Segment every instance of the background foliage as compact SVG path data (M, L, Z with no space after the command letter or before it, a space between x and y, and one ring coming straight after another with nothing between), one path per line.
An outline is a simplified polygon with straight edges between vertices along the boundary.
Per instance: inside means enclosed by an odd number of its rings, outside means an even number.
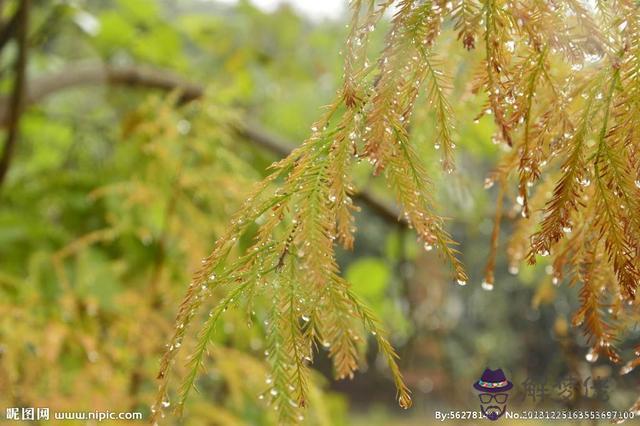
M98 63L118 67L143 66L167 70L207 89L205 96L192 102L180 102L182 93L108 84L93 84L59 91L27 107L21 118L15 154L0 196L0 406L47 406L61 410L140 410L148 414L156 392L158 362L172 331L176 311L190 277L246 198L254 182L266 176L267 167L280 156L236 129L248 123L295 142L305 140L321 106L329 103L341 85L344 43L348 31L343 21L312 21L285 7L267 15L244 0L233 7L197 1L31 1L26 81ZM485 190L485 179L503 149L490 140L495 129L491 116L473 120L482 106L464 83L481 56L450 47L459 42L451 28L436 47L446 67L454 72L450 99L457 126L456 162L461 173L445 174L437 167L440 152L434 148L433 112L419 110L414 121L419 153L434 178L439 210L459 247L470 278L468 287L453 286L448 266L423 248L412 232L365 205L357 217L358 231L353 251L338 251L338 261L354 291L381 317L400 356L400 367L413 394L414 408L404 413L396 408L392 378L374 345L365 353L367 361L352 381L332 381L332 366L322 349L316 359L304 421L309 424L422 424L433 420L433 409L477 407L471 384L486 366L504 368L517 386L528 377L553 379L567 375L612 377L609 401L588 397L570 401L569 405L626 409L636 397L637 371L620 377L606 359L586 362L587 344L580 331L568 323L579 302L577 288L554 287L547 263L512 269L503 253L498 254L493 293L480 288L492 230L495 190ZM202 375L185 408L185 424L274 424L278 416L258 397L268 390L266 301L258 299L256 312L237 309L222 314ZM357 164L354 183L391 207L394 198L381 179L370 177L371 165ZM12 69L19 48L11 41L0 56L1 86L6 102L13 86ZM515 195L507 194L502 232L510 233L519 214ZM13 17L19 2L2 3L3 23ZM631 353L636 330L622 336L621 351ZM375 32L371 44L380 50L384 32ZM173 368L186 375L186 359L180 357ZM170 424L180 421L172 415L163 422Z

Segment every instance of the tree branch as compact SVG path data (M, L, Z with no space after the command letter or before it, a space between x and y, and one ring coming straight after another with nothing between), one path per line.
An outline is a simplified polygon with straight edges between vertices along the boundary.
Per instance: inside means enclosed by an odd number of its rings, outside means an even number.
M204 96L204 87L190 82L168 71L138 66L120 66L116 67L95 63L70 67L43 77L36 78L28 84L25 99L25 105L32 105L52 94L67 89L84 86L107 85L157 89L164 90L179 90L181 93L180 102L188 102ZM238 135L280 157L284 157L290 153L294 144L269 133L256 124L249 124L236 129ZM389 223L406 223L399 210L396 206L388 204L366 191L354 194L354 198L359 200L378 216ZM9 117L7 110L9 103L7 99L0 97L0 126L7 126Z
M136 66L130 66L114 67L97 63L70 67L33 80L28 85L25 98L25 105L32 105L52 94L67 89L85 86L107 85L136 87L169 90L179 89L182 93L180 100L186 102L202 97L204 93L203 88L187 81L167 71L159 70ZM0 124L6 127L8 116L7 111L8 103L7 99L0 97Z
M16 14L17 20L17 26L15 35L18 46L18 55L15 62L14 69L14 86L8 103L9 109L6 115L7 119L7 134L2 154L0 158L0 187L1 187L8 172L18 136L20 119L22 112L24 100L24 93L26 76L27 50L27 36L30 0L23 0Z
M7 22L2 22L0 29L0 52L9 40L15 35L19 25L20 18L22 6ZM0 12L2 5L0 1Z

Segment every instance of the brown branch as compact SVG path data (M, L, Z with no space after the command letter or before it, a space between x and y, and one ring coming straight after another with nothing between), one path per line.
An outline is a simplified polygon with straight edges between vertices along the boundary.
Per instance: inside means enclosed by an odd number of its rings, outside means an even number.
M114 67L106 65L93 63L73 66L29 82L26 92L25 105L32 105L52 94L67 89L85 86L108 85L149 88L165 90L179 89L182 93L180 100L186 102L202 97L204 93L202 87L188 82L169 72L137 66L130 66ZM6 99L0 98L0 124L6 125L8 117L7 110L8 103Z
M138 66L120 66L116 67L95 63L70 67L46 76L37 78L28 84L24 101L26 106L34 104L50 95L62 90L76 87L102 85L122 86L138 88L147 88L165 90L179 90L181 93L180 102L188 102L204 96L204 87L187 81L169 71ZM283 157L289 154L295 145L272 134L254 124L249 124L236 129L238 135L278 156ZM399 209L393 205L389 205L367 191L363 191L353 196L379 217L390 223L407 223L401 216ZM9 117L7 111L9 103L7 99L0 97L0 126L7 126Z
M21 19L21 14L22 6L15 13L7 22L2 22L0 29L0 52L9 40L16 35L19 28L19 23ZM0 2L0 12L2 9L2 2Z
M15 36L18 47L18 55L15 62L14 69L14 84L10 99L8 103L9 109L6 115L7 119L7 134L2 154L0 158L0 188L8 172L18 136L20 119L23 107L26 75L27 51L27 37L30 0L23 0L16 14L17 18L17 27Z

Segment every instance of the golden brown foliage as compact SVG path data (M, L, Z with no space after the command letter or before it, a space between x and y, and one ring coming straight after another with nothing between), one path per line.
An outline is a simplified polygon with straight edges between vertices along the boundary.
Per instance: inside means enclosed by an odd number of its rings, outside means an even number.
M269 397L284 423L298 422L307 400L307 378L316 347L327 347L337 378L351 377L358 366L367 331L373 333L395 379L400 405L408 408L411 399L395 361L396 355L371 312L359 302L339 273L335 255L336 243L352 248L354 234L351 171L355 162L370 161L374 175L383 175L403 208L406 219L428 251L436 246L452 267L454 280L463 286L468 279L436 208L429 177L410 136L412 115L417 104L432 108L435 119L435 147L441 149L443 171L453 172L455 143L452 111L448 97L450 82L434 52L441 31L454 28L464 49L478 48L484 57L469 82L473 92L485 101L479 116L492 115L496 125L495 142L504 144L508 152L486 186L498 181L500 206L514 176L522 214L507 251L513 271L523 259L535 264L540 256L552 256L554 282L559 284L567 273L571 284L581 283L580 306L573 323L583 325L591 346L590 361L603 353L616 363L620 360L615 339L636 307L635 296L640 274L640 188L637 129L640 124L640 18L637 3L627 0L599 4L595 10L579 1L470 0L448 1L399 0L382 2L353 0L343 86L306 141L288 157L272 166L272 172L256 189L194 277L178 314L176 332L161 364L159 402L165 397L170 366L189 326L214 289L228 288L227 295L212 308L203 328L178 403L181 408L198 374L217 320L226 309L245 303L250 311L254 295L271 300L272 311L268 321L271 372ZM393 4L393 15L383 51L371 61L368 46L369 34ZM493 274L502 210L498 208L484 288L494 289ZM254 240L246 251L238 250L237 241L248 234ZM639 363L636 359L622 371L626 373Z

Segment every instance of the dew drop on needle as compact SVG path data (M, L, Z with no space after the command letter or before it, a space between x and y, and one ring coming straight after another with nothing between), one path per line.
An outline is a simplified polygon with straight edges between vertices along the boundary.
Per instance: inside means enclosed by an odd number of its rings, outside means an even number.
M585 358L588 362L592 363L596 362L599 356L598 352L593 348L592 347L586 355Z

